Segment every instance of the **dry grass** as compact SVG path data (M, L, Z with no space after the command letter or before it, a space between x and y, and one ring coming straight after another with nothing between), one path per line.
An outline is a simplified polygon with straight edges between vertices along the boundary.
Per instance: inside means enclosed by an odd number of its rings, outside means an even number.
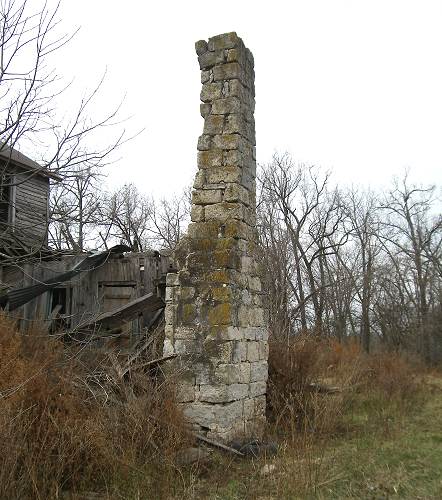
M118 377L112 366L101 361L100 369L85 364L86 357L67 349L57 341L35 335L24 336L16 333L11 322L1 317L0 327L0 498L58 498L67 492L72 495L82 491L106 492L109 498L118 496L120 489L128 493L133 484L139 490L168 493L173 486L174 465L173 460L176 450L190 442L183 419L175 403L172 385L160 377L151 377L134 373L130 379Z
M177 450L190 445L191 439L175 400L173 379L133 370L121 377L118 359L105 353L68 348L59 342L31 332L28 336L18 335L9 321L2 317L0 323L0 498L86 498L94 492L101 498L212 498L220 499L261 498L331 498L354 497L377 483L373 479L385 465L384 461L394 462L393 452L411 418L428 400L429 392L424 383L426 371L417 361L400 354L380 352L366 356L354 341L343 344L311 335L302 335L288 341L273 339L270 346L268 400L268 439L278 441L278 456L244 461L214 451L209 463L177 468L175 458ZM405 467L401 461L394 473L398 484L408 484L401 475ZM353 459L356 454L366 457L367 462L359 469ZM262 477L261 470L266 463L274 465L275 471ZM383 455L378 457L373 446L384 447Z

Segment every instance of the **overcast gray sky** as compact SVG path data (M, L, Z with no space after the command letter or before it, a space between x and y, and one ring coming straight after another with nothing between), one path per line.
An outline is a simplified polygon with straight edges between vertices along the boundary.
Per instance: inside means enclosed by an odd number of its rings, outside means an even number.
M121 150L122 161L111 168L110 183L135 182L145 192L161 195L178 191L191 181L196 168L196 141L202 129L202 119L199 115L200 76L194 45L196 40L235 30L254 54L256 77L256 121L258 162L267 162L275 150L290 151L295 159L332 169L337 181L375 185L386 182L405 167L411 167L415 180L440 184L442 180L442 28L442 0L327 0L219 1L63 0L60 13L66 29L82 26L75 40L55 56L58 72L68 78L74 76L77 88L93 87L107 66L106 82L102 92L103 109L117 103L125 94L124 115L133 115L129 127L133 130L145 128L144 133Z

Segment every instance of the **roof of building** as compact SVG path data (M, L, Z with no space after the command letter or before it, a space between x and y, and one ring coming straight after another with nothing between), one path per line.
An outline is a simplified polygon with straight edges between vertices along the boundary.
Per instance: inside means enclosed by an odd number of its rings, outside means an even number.
M39 164L22 153L15 149L5 145L0 148L0 158L20 167L34 171L39 175L59 181L61 180L61 177L55 173L43 167Z

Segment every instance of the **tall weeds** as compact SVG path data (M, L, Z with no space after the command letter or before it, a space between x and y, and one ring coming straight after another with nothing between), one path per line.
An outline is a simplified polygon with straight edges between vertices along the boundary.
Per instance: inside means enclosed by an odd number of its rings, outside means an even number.
M86 364L80 354L67 349L59 342L37 334L25 336L16 333L11 322L2 316L0 320L0 498L59 498L66 492L96 491L105 492L111 497L121 488L128 489L128 484L136 484L146 492L172 488L166 481L173 473L173 457L176 451L189 440L181 413L174 401L173 385L162 377L133 376L134 380L116 376L111 367L102 363L99 372Z

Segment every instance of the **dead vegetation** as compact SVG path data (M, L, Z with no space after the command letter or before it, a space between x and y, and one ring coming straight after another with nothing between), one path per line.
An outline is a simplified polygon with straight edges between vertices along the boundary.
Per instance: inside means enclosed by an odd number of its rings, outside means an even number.
M175 400L173 374L165 378L159 364L150 362L158 357L161 335L157 334L139 344L135 354L122 356L81 346L68 347L57 340L31 332L27 335L16 333L11 322L2 316L0 326L0 498L88 498L95 494L97 498L254 498L266 494L271 498L304 498L314 493L320 496L342 480L335 467L337 449L364 436L382 436L383 441L399 435L405 418L423 407L430 391L423 381L426 376L425 368L416 361L397 353L382 352L365 355L356 342L341 343L306 333L289 340L271 339L269 367L267 441L279 444L277 457L241 458L221 450L198 454L201 459L190 465L181 459L195 442L189 433Z
M0 323L0 498L59 498L65 493L74 494L84 491L103 492L111 498L120 493L120 487L134 484L146 491L154 491L168 483L163 479L174 471L173 458L177 450L190 441L181 415L174 401L173 383L158 374L151 376L149 365L146 369L133 367L124 373L118 371L120 364L115 356L91 354L85 349L66 348L58 341L31 334L26 336L16 333L11 322L2 317Z

